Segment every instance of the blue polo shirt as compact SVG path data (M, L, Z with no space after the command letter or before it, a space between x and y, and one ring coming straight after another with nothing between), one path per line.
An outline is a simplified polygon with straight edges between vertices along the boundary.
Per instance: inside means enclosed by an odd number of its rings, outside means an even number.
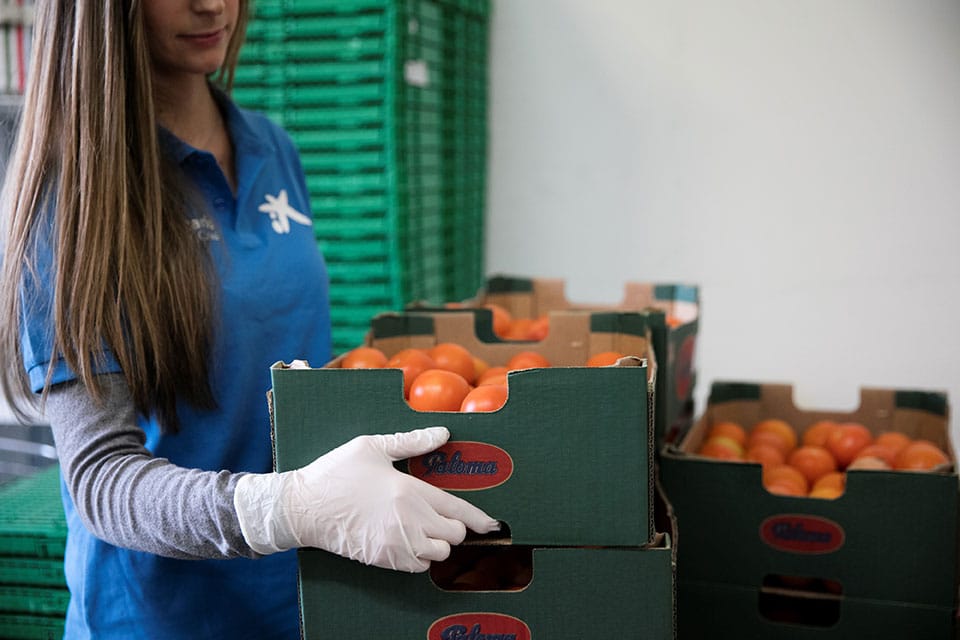
M142 421L149 451L180 466L208 470L267 472L272 470L271 440L266 393L271 385L269 367L278 360L306 359L312 363L324 363L331 358L330 323L326 269L313 234L308 193L298 154L288 135L264 116L240 109L221 95L235 152L237 191L234 196L214 158L162 131L162 145L192 178L207 208L190 218L195 231L209 243L221 286L210 380L219 408L208 412L183 403L178 407L182 429L176 434L162 434L156 419ZM68 638L97 637L91 628L111 629L110 637L237 639L299 638L296 557L293 551L254 560L179 560L118 548L94 537L84 528L65 489L64 503L69 531L65 567L72 598L66 622ZM42 390L49 362L49 319L42 310L27 316L23 334L25 362L34 390ZM72 379L75 375L61 362L56 365L53 383ZM101 371L119 371L115 361L106 362Z

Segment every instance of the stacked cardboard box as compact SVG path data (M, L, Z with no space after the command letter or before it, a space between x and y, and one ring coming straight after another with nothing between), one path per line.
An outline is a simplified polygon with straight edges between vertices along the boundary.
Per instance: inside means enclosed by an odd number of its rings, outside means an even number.
M658 360L656 400L655 433L657 452L665 443L677 441L693 421L693 397L696 375L694 360L700 317L699 288L693 285L631 281L625 283L623 298L619 302L607 304L587 304L571 301L566 294L564 280L554 278L533 278L499 275L490 278L470 304L480 307L487 303L499 304L517 318L537 318L558 311L642 311L647 314L651 330L652 348Z
M471 637L467 634L515 633L517 637L611 637L629 629L640 637L674 637L674 552L669 518L657 518L653 476L652 406L657 365L649 348L649 327L644 314L581 314L557 314L549 337L535 346L554 366L510 372L508 401L499 411L487 413L416 412L404 401L402 371L395 369L342 369L338 359L321 368L297 369L278 363L273 369L272 405L276 469L296 469L356 435L397 431L440 424L449 428L452 439L437 452L448 460L499 461L493 475L461 495L504 523L504 536L476 540L450 558L456 564L461 553L510 557L522 578L499 588L461 589L446 581L456 569L441 562L428 574L405 574L368 567L318 550L300 550L300 593L304 637L388 635L401 638ZM367 343L391 354L403 349L454 341L494 366L532 345L482 341L476 335L473 312L387 314L374 319ZM590 352L610 348L633 354L615 366L592 368L583 366ZM417 474L454 494L464 491L457 474ZM422 463L415 459L399 467L416 474Z
M4 486L0 492L0 637L14 639L45 639L62 637L69 596L63 572L63 558L66 541L66 524L60 496L59 467L54 465Z
M846 491L835 500L775 495L762 487L760 464L713 460L695 453L712 423L728 419L748 426L766 418L781 418L802 431L817 420L854 421L867 426L874 434L889 430L932 441L954 458L948 435L948 406L943 393L862 388L860 408L851 413L797 409L789 384L715 383L705 412L682 442L666 448L661 457L661 481L674 509L682 538L678 558L678 628L682 637L741 638L951 638L957 609L958 477L954 463L928 472L868 470L847 470Z

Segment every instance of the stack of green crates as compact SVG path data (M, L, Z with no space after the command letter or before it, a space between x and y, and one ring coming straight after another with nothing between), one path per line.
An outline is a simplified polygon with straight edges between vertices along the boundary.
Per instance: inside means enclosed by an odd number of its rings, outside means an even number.
M316 237L329 265L334 347L342 352L362 342L374 314L402 309L411 302L457 300L472 296L483 283L484 197L486 154L486 88L489 0L257 0L232 92L239 105L262 111L288 129L300 152L310 193Z
M69 596L63 572L63 559L66 541L66 525L60 494L59 467L55 465L38 470L32 475L0 486L0 637L7 639L49 639L62 637Z

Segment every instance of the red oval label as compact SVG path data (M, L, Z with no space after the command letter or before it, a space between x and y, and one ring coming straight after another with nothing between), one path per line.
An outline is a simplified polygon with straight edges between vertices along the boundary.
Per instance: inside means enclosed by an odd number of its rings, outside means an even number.
M450 615L437 620L430 626L427 635L427 640L471 640L483 638L493 640L531 640L532 636L529 628L522 620L508 615L485 612L474 612Z
M822 554L834 552L844 546L845 532L841 526L826 518L801 514L781 514L767 518L760 524L760 537L769 546L782 551L807 554Z
M466 441L455 441L446 443L435 451L408 459L408 470L412 475L440 488L448 490L477 490L488 489L505 483L513 473L513 461L509 454L501 448L486 443Z

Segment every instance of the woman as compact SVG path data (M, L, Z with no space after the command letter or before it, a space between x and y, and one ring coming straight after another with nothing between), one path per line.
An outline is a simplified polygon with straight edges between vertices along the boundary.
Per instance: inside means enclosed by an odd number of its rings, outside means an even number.
M0 329L0 355L13 366L3 374L4 393L22 416L36 400L52 426L63 477L63 499L69 530L65 566L71 597L66 624L66 638L299 638L294 547L313 546L383 567L420 572L447 555L469 527L481 533L496 529L496 522L470 504L396 471L390 461L433 450L449 437L443 427L354 439L299 471L272 474L269 427L265 396L272 362L300 358L323 363L331 356L325 268L310 227L308 194L299 160L288 135L263 117L237 108L210 78L229 86L249 11L246 0L40 0L36 5L34 56L20 128L4 185L5 238Z

